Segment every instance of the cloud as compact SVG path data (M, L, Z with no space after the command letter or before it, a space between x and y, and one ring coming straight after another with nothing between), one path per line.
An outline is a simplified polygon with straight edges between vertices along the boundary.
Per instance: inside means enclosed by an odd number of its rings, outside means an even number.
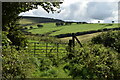
M106 0L106 2L103 0L96 0L96 2L93 1L95 0L83 0L85 1L77 0L64 0L63 4L61 4L61 11L60 13L56 13L52 14L53 13L47 13L44 9L40 7L37 9L35 9L31 11L23 13L20 13L25 16L33 15L31 16L45 17L54 18L64 20L70 20L83 21L87 21L89 22L93 20L93 21L98 20L104 20L104 22L111 21L109 20L113 20L117 21L117 19L118 13L117 15L118 8L117 10L118 5L117 0ZM110 1L117 1L115 2L108 2ZM100 2L101 1L103 2Z
M95 19L103 20L107 18L111 17L114 15L112 13L114 9L112 5L115 3L107 2L109 3L105 2L90 2L89 4L88 2L87 10L87 14L88 14L90 18Z

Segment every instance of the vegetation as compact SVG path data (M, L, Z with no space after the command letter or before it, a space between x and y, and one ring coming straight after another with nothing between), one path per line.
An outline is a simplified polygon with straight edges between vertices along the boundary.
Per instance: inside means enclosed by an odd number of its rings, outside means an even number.
M31 55L31 56L24 52L26 51L22 50L18 52L16 49L16 47L10 47L10 46L6 48L4 47L3 46L2 57L2 70L3 68L2 74L2 78L5 79L21 78L30 78L32 77L32 73L35 72L36 68L35 63L32 62L36 59Z
M37 8L37 4L43 6L45 10L49 11L50 10L54 11L51 6L56 6L59 4L57 3L8 3L3 3L4 12L3 17L3 24L2 43L3 47L2 48L2 66L3 70L2 73L3 79L9 79L18 78L22 79L27 78L64 78L93 79L119 79L120 77L120 41L119 34L120 36L120 31L114 31L104 33L95 37L90 41L86 43L82 43L83 47L81 47L76 44L76 46L74 47L67 46L67 47L64 46L67 52L60 57L59 58L54 55L56 54L49 53L49 55L42 57L38 56L40 55L35 56L25 51L30 49L34 49L35 48L29 46L29 45L33 46L28 42L37 42L44 41L44 43L49 42L62 42L57 39L52 37L43 37L24 35L21 31L22 27L16 25L16 22L18 18L18 14L21 12L29 10L35 8ZM82 31L96 30L106 28L110 28L117 27L117 24L75 24L63 26L56 27L55 23L47 23L49 24L42 23L43 27L38 29L31 29L31 33L39 32L43 34L50 32L55 32L50 35L55 35L69 33L67 32L73 33L74 31L74 33ZM33 28L38 26L32 26ZM9 11L9 6L10 6L11 11L10 9ZM11 7L15 6L12 9ZM49 46L51 45L53 44L49 44ZM62 49L60 52L62 53ZM26 28L28 28L27 25ZM47 5L49 6L44 6ZM9 13L12 12L14 13ZM38 43L37 46L39 45Z
M67 56L66 56L68 60L68 64L65 66L64 67L69 74L70 75L74 78L85 79L119 79L120 77L119 72L120 74L120 69L119 64L120 66L119 60L120 62L118 55L118 53L113 51L109 48L105 48L105 47L101 45L97 45L91 44L93 45L84 45L84 47L80 48L75 48L74 53L71 53L72 57L73 55L72 59L68 59L70 58Z
M108 28L115 28L119 26L116 24L111 25L113 26L106 24L102 25L98 24L77 24L67 25L56 27L55 23L44 23L41 25L44 25L44 27L39 29L39 28L28 30L26 31L31 32L34 34L44 34L49 32L53 32L52 33L48 35L53 36L62 34L73 33L88 31L95 30L96 30ZM33 27L37 27L35 26L37 25L33 26Z
M120 36L119 38L120 34L120 31L114 31L116 32L109 31L111 32L106 33L108 34L104 33L92 39L92 42L95 44L102 44L107 47L110 47L120 53Z
M47 12L51 12L49 11L54 12L57 10L53 9L56 7L57 8L61 7L58 5L62 3L60 2L38 2L40 3L32 2L21 2L23 3L19 2L14 3L12 2L6 2L2 3L2 9L3 7L2 11L3 9L2 14L2 26L3 26L2 30L8 33L5 35L7 36L10 41L11 39L11 42L13 42L16 40L12 38L18 36L19 33L16 34L18 35L14 34L9 35L9 33L10 33L14 30L15 30L16 27L17 29L17 31L21 29L20 27L15 24L18 24L18 21L20 18L18 15L22 12L28 11L33 9L37 9L38 7L38 5L42 7L43 7L43 10L44 8ZM20 38L19 36L19 39L24 41L24 38ZM18 42L21 44L21 41ZM20 36L25 36L23 35L22 35Z
M32 61L33 61L32 57L27 54L23 49L27 46L27 40L25 35L21 31L22 28L23 30L23 27L18 26L18 20L21 18L18 15L22 12L23 12L38 8L38 5L42 7L48 12L53 12L57 11L53 8L59 8L59 4L61 4L61 2L38 2L40 3L32 2L3 2L2 5L2 27L3 25L2 29L3 33L1 34L3 35L2 40L2 58L3 64L2 62L3 71L2 75L3 79L8 79L19 78L23 79L24 78L28 78L32 77L32 73L37 69L36 66L37 65L34 65Z

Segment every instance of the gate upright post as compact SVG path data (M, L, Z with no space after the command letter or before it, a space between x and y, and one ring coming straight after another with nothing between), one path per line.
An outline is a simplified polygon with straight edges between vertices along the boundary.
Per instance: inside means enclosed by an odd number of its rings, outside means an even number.
M59 58L58 54L59 50L59 43L57 43L57 58Z
M36 43L34 43L34 57L35 55L36 51L35 53L36 47Z
M75 35L76 34L72 33L72 45L73 49L75 45Z
M47 55L48 43L46 43L46 58L47 56Z

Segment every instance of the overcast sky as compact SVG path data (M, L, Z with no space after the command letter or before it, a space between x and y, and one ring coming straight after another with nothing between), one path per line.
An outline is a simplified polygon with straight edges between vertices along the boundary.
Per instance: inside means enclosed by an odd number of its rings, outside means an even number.
M24 13L21 13L20 16L30 16L45 17L53 18L57 19L66 20L79 21L94 22L94 23L98 22L99 19L102 22L106 23L110 22L114 20L116 22L118 22L118 0L105 0L107 1L101 0L88 0L90 1L86 0L83 1L79 0L64 0L63 4L60 5L60 9L61 11L60 13L56 13L52 14L53 13L47 13L43 8L39 7L38 8L38 9L31 10Z

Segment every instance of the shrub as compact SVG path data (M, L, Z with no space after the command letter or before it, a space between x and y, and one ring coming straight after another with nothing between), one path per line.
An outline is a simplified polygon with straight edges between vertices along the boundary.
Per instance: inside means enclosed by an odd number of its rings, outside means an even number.
M50 59L46 58L40 58L39 62L40 60L40 66L39 67L40 71L46 71L50 69L51 69L52 65L52 61Z
M43 25L37 25L38 28L43 27Z
M18 51L15 49L17 47L10 47L10 46L6 48L5 49L3 45L2 56L2 78L6 80L12 79L15 78L22 78L20 79L25 78L30 78L32 77L32 73L34 72L36 68L34 67L36 66L33 62L33 60L34 58L28 54L27 54L23 51L22 50Z
M28 29L26 26L24 29Z
M120 62L119 62L120 60L118 58L118 53L115 52L110 49L106 48L101 45L90 45L88 47L88 45L81 48L79 48L76 52L72 53L74 56L73 58L69 60L69 66L68 63L65 67L67 66L66 70L68 67L69 73L69 75L73 77L73 78L86 79L119 79L120 77L120 66L119 68Z
M108 24L105 26L112 26L114 24Z
M40 76L43 77L45 77L54 78L58 76L57 70L53 67L53 68L46 71L42 72Z
M30 29L33 29L32 25L31 27L30 25Z
M13 42L11 44L16 46L25 47L28 43L25 35L23 34L25 33L23 33L19 30L15 31L10 31L8 35L7 33L7 38L11 40L9 41Z
M2 46L8 46L12 43L8 37L7 39L7 35L8 33L3 31L2 34Z
M120 36L119 38L120 34L120 31L117 31L115 32L110 31L106 33L101 33L103 34L96 36L98 37L94 37L91 41L93 42L91 43L98 44L103 44L104 46L113 48L115 50L120 53Z

